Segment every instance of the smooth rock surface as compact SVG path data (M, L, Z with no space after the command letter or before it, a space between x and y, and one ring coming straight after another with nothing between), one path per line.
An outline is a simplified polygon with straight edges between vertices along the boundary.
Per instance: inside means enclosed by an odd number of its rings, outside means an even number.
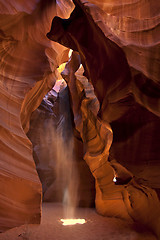
M0 221L0 231L28 222L33 223L39 223L41 212L41 197L42 191L32 154L32 146L26 135L28 130L31 114L40 104L44 96L53 86L58 77L56 70L57 66L68 59L68 50L63 45L79 51L85 68L85 74L93 84L95 93L101 105L100 117L111 124L113 132L112 158L115 158L142 181L137 183L137 177L128 185L123 197L127 200L130 195L134 208L133 212L131 201L126 201L127 210L134 220L142 222L151 218L144 217L144 213L154 219L152 229L154 225L158 226L155 232L159 230L155 209L155 206L159 206L155 192L149 188L159 189L159 138L160 94L159 76L160 72L160 40L159 35L160 19L159 15L160 9L160 2L152 0L126 0L122 1L112 0L96 0L82 1L76 0L72 1L68 0L52 1L48 0L8 1L0 0L0 7L0 127ZM62 43L62 46L47 39L46 34L50 31L52 19L56 16L67 19L74 7L73 2L78 6L70 20L58 20L52 33L54 40ZM144 200L137 205L137 198ZM98 146L102 145L98 141Z

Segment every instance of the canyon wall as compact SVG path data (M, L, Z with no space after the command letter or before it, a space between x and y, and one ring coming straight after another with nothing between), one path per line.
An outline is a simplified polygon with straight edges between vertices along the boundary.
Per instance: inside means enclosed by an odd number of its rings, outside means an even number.
M159 235L159 221L157 216L159 207L158 198L153 188L159 191L159 124L160 94L159 75L160 71L159 60L160 45L159 32L160 20L159 16L160 8L160 3L155 1L131 0L122 2L115 0L110 1L106 0L100 1L96 0L84 1L42 1L7 1L0 0L0 54L1 58L0 79L0 109L1 113L0 126L1 147L0 152L0 176L1 180L0 189L0 231L28 222L33 223L40 223L42 191L32 154L32 145L26 135L28 130L31 114L40 104L44 96L53 86L58 77L56 69L61 63L67 60L68 47L79 52L84 69L84 74L80 74L76 78L88 79L80 83L71 88L70 95L74 95L75 89L85 89L82 83L89 80L100 105L96 113L92 114L87 105L77 105L72 103L73 112L78 109L77 121L79 120L77 129L80 133L89 154L98 156L98 150L92 154L92 144L88 146L87 139L91 140L88 132L101 138L96 144L100 151L107 149L103 168L96 172L85 158L96 180L96 199L98 212L105 215L113 216L117 215L128 219L144 223ZM108 192L118 199L116 207L108 205ZM115 172L120 185L114 185L112 180ZM110 143L105 145L108 133L111 137ZM74 7L73 2L76 6L69 19L67 19ZM100 135L100 125L105 126ZM104 187L109 178L109 187ZM122 212L117 212L120 205ZM107 130L106 138L102 137ZM137 199L143 199L139 203ZM71 71L73 76L75 71Z
M63 16L68 17L68 13L72 8L72 4L68 1L65 5L69 11L63 12L63 4L56 7L56 3L52 1L13 1L0 1L0 93L0 139L1 137L0 149L0 231L26 223L39 223L41 218L42 190L41 184L38 176L32 154L32 145L26 134L29 128L29 123L31 114L40 104L44 96L53 86L57 77L55 70L65 57L65 48L57 44L53 44L46 38L46 34L49 30L52 18L58 12Z
M74 74L76 71L75 62L70 61L63 74L69 86L72 100L72 106L75 120L78 121L76 128L80 133L86 148L86 153L84 157L90 169L96 180L96 208L99 213L108 216L120 216L124 218L131 218L148 226L159 235L159 227L160 221L159 216L160 207L157 193L148 186L160 189L155 183L155 178L159 176L159 152L157 143L159 138L153 129L159 129L159 86L158 77L155 73L152 77L149 73L152 67L146 67L149 60L145 57L145 64L135 65L141 59L138 55L130 59L127 54L130 49L130 44L139 44L142 49L147 45L141 46L142 42L135 38L131 42L117 36L106 21L98 20L107 13L103 12L93 5L85 1L83 5L81 1L74 1L76 6L69 19L63 19L59 17L55 17L52 22L51 30L47 35L48 38L74 50L74 51L79 52L84 70L84 76L90 81L93 86L95 94L100 104L99 111L94 115L90 109L91 102L94 100L88 97L83 82L81 88L84 92L84 97L79 89L79 85ZM99 126L104 125L109 123L113 126L115 139L110 150L109 163L107 161L109 153L104 150L109 150L110 146L109 135L107 132L110 128L106 127L107 141L104 136ZM150 147L150 152L140 154L142 146L151 146L154 138L155 148ZM155 51L159 48L159 44L156 38L147 44L155 47ZM118 187L113 186L114 171L116 178ZM112 23L117 32L116 15ZM154 19L152 25L156 29L155 31L158 35L158 27L157 22L154 26ZM153 55L156 65L152 64L158 67L157 54ZM120 163L128 167L129 170L133 170L134 174L130 173ZM148 163L154 171L154 177L149 170ZM148 36L153 34L150 30L150 26L148 23ZM152 132L152 136L146 135L148 131ZM140 168L145 168L141 176ZM135 116L136 119L132 126L132 120ZM153 50L149 47L148 52ZM126 27L126 37L128 29ZM137 179L137 171L139 175ZM146 206L150 206L147 210ZM127 19L131 17L130 14ZM122 212L117 211L121 209ZM158 72L159 68L155 71Z

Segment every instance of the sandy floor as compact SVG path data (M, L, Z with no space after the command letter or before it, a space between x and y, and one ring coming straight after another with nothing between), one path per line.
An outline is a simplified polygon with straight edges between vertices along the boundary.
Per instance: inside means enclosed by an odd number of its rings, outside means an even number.
M76 209L75 216L77 218L84 218L88 221L85 224L81 225L78 224L73 226L63 226L59 219L64 217L62 205L58 204L50 203L44 203L43 208L42 221L40 225L25 225L9 230L4 233L0 234L0 240L157 240L151 233L147 232L141 232L136 231L134 227L121 220L113 218L108 218L100 216L96 213L94 209L88 209L80 208Z

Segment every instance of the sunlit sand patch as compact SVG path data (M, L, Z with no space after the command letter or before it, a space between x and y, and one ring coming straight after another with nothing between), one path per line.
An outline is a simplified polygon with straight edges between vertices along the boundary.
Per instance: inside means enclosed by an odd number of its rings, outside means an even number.
M62 225L66 226L69 225L82 224L86 223L86 220L84 219L61 219Z

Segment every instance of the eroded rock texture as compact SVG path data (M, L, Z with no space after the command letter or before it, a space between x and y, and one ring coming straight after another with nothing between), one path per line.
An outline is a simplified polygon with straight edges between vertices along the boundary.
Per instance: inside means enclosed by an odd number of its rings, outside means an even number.
M129 221L133 220L150 228L159 237L159 231L160 217L159 219L160 207L159 200L155 191L150 188L144 183L116 161L115 159L108 160L109 151L113 138L113 134L110 126L107 122L96 117L100 106L98 101L94 94L92 86L84 76L82 67L74 74L77 69L78 57L77 53L73 53L71 60L67 63L65 70L61 73L68 83L70 91L74 115L74 119L77 130L80 132L85 148L85 152L84 159L88 165L96 181L96 208L99 213L105 216L114 216L126 219ZM114 184L113 178L117 180Z
M28 222L40 222L41 206L41 185L37 175L36 168L33 160L31 143L26 136L28 130L31 114L40 104L44 96L53 86L58 77L55 72L58 65L67 60L65 46L79 52L85 72L84 76L79 72L74 75L80 64L75 62L70 69L70 77L65 72L64 76L68 82L71 98L76 99L72 103L75 125L80 134L86 148L85 158L96 181L96 206L99 213L110 216L118 216L143 223L150 227L158 236L159 232L159 204L156 192L149 187L159 189L159 128L159 117L160 113L159 58L160 41L159 36L159 20L160 5L158 1L129 0L125 1L92 0L86 1L74 0L76 7L69 19L68 18L74 6L71 0L62 1L38 1L30 0L26 2L22 1L6 1L0 0L0 54L1 58L0 79L0 107L1 115L0 124L1 128L0 169L0 231ZM119 185L115 185L112 180L115 174ZM86 97L93 85L92 94ZM53 20L51 30L50 29L52 18ZM52 42L57 41L62 45ZM47 39L46 34L52 41Z
M39 223L41 212L41 184L38 177L32 155L32 146L25 134L29 127L29 122L32 111L38 107L44 96L54 84L56 78L54 70L63 58L64 47L52 44L48 40L45 35L49 29L52 17L56 15L56 11L61 13L61 8L64 9L62 4L56 10L55 6L55 2L49 1L30 1L24 2L14 1L0 1L0 93L0 138L1 136L0 150L0 231L29 222L32 223ZM65 6L71 9L72 5L67 1ZM60 16L67 15L66 11ZM57 58L57 50L59 55Z
M80 132L87 151L84 157L96 179L96 193L97 209L101 214L108 215L120 215L127 218L127 214L136 221L141 222L147 225L159 235L159 209L160 211L159 201L155 191L148 187L137 179L120 165L115 162L113 155L117 157L120 162L130 162L126 158L125 151L132 147L137 150L137 154L133 151L133 165L140 160L138 152L137 140L143 144L140 134L144 134L144 129L149 127L152 131L152 126L158 126L159 120L159 88L158 78L155 73L152 80L149 74L152 68L146 68L149 59L145 58L146 63L136 66L138 56L132 59L128 58L128 51L131 49L130 44L138 45L143 48L149 47L148 51L151 53L153 49L146 45L149 44L153 47L155 44L155 49L160 49L156 37L149 43L144 42L144 47L137 37L131 42L127 39L118 38L111 27L106 21L100 29L96 24L94 20L99 20L100 14L107 18L105 14L110 16L111 13L105 13L98 10L95 6L85 2L84 5L79 1L74 1L76 6L69 19L62 19L56 16L53 20L51 30L47 35L49 39L56 41L79 52L85 71L84 75L90 80L93 85L95 93L100 103L100 110L94 117L90 109L90 99L85 95L85 99L81 98L81 94L79 91L78 83L72 83L77 80L73 75L73 71L77 71L75 66L66 79L70 81L69 85L70 89L77 128ZM113 142L110 161L111 165L107 162L109 153L105 152L105 148L110 148L109 136L107 139L109 143L103 139L105 136L100 134L100 130L97 115L105 126L108 122L114 126L124 124L129 123L128 118L132 118L134 114L133 109L141 114L143 118L138 120L138 125L135 120L131 131L129 126L126 131L120 135L121 131L114 127L116 137L120 139L117 143ZM154 163L150 154L146 154L148 159L144 157L141 163L144 167L149 161L153 167ZM118 187L110 185L114 176L113 168L120 181L117 181ZM148 127L143 116L144 112L151 120L152 124ZM156 163L159 168L158 150L156 153ZM128 175L128 183L121 178ZM158 62L159 54L155 58L155 67ZM114 4L121 10L121 5L113 3L112 7L114 8ZM152 35L149 24L148 29L148 35ZM133 129L142 128L137 134ZM156 23L155 26L155 32L159 31ZM119 150L122 154L120 159L118 155ZM155 175L159 176L159 170L158 168ZM155 136L155 145L159 138ZM117 28L115 15L115 24L114 28ZM112 203L109 200L110 193L111 195ZM128 44L126 47L122 40ZM131 135L136 137L131 140ZM123 150L119 147L123 144ZM129 5L134 5L132 1ZM106 132L111 128L106 128ZM143 201L138 201L140 197ZM122 211L118 213L118 208ZM151 144L152 139L148 140ZM129 30L126 29L126 35ZM134 50L138 48L133 46ZM144 107L149 110L143 110ZM137 31L141 31L138 27ZM113 43L117 41L117 45ZM156 71L160 71L158 67ZM74 30L79 28L79 31ZM108 33L108 38L105 37ZM69 70L66 69L66 74ZM126 51L126 58L124 53ZM132 129L134 134L132 135ZM125 138L126 142L123 142Z
M43 201L56 202L65 202L65 193L68 188L71 194L74 193L76 195L76 206L87 207L93 207L95 199L95 190L94 179L87 165L83 159L83 143L73 126L73 120L68 93L68 88L62 82L61 86L65 86L58 93L54 91L55 87L45 97L40 105L32 114L30 124L30 128L27 134L33 145L33 156L35 161L38 174L42 183L43 193ZM70 186L74 189L70 191L69 184Z

